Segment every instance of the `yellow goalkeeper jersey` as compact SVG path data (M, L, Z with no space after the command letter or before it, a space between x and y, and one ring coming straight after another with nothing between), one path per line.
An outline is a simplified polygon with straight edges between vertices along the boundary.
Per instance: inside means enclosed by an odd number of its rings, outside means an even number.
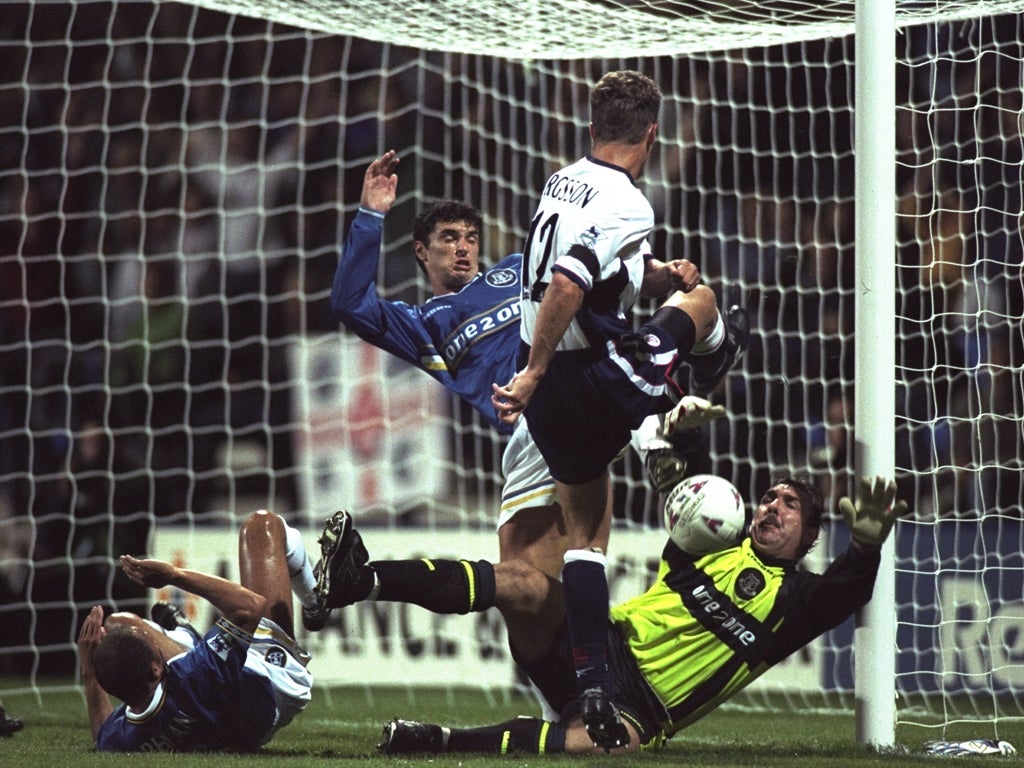
M611 614L645 679L668 713L664 728L667 736L690 724L758 677L772 665L848 617L870 598L879 555L852 549L837 558L823 575L796 570L795 563L760 556L752 547L749 537L736 547L696 559L669 543L666 547L655 584L643 594L611 609Z

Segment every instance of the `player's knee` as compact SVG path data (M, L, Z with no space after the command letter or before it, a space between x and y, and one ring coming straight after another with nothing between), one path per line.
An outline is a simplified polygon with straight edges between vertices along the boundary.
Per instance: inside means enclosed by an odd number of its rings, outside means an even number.
M284 522L275 512L263 509L252 513L241 526L239 533L240 538L245 542L253 543L260 538L278 534L283 535L284 531Z
M698 340L707 334L714 327L718 312L717 301L714 291L704 284L700 284L691 291L686 293L678 292L672 294L666 302L665 306L673 306L685 312L691 319L696 327Z

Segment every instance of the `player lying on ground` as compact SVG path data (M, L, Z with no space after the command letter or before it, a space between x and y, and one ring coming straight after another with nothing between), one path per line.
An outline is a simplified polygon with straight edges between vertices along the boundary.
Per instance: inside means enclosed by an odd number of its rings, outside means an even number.
M308 603L315 579L298 531L271 512L259 511L250 516L240 529L238 540L240 585L217 576L180 568L160 560L121 556L122 569L135 583L152 588L175 587L207 599L222 616L204 637L194 640L184 631L167 631L130 613L115 613L104 619L103 607L95 606L85 620L78 639L87 706L93 740L100 751L250 751L261 747L308 705L313 680L307 668L309 655L294 642L293 581L298 598ZM115 696L125 702L115 709L108 695Z
M860 481L855 502L844 496L839 507L853 537L848 548L820 575L797 569L797 564L818 537L823 512L821 492L805 478L785 478L775 481L759 500L747 535L738 546L701 556L687 554L669 540L663 551L657 578L650 590L610 610L605 630L606 646L616 677L615 703L630 734L629 748L658 746L738 692L772 666L849 617L870 599L879 563L879 550L898 517L908 512L906 502L895 500L896 483L879 478ZM452 728L397 719L386 723L380 749L384 752L600 753L580 717L560 584L520 560L500 563L435 560L369 562L368 554L346 511L330 517L322 536L320 568L326 603L334 608L364 600L403 601L440 613L465 613L497 606L503 615L532 616L532 641L513 648L513 656L559 714L557 722L525 717L486 727Z

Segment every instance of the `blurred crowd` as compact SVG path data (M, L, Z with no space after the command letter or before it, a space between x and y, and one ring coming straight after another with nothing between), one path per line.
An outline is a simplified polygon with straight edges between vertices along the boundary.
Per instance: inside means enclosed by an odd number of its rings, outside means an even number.
M383 148L416 151L403 162L403 186L393 230L404 233L420 199L443 195L469 198L489 215L484 254L495 260L513 250L547 170L586 149L585 93L608 62L504 63L316 34L177 4L94 4L90 14L73 14L70 6L10 3L0 22L0 323L0 494L8 511L36 520L35 554L42 557L141 550L153 515L201 514L225 491L224 446L250 439L264 449L266 466L252 481L293 508L299 507L288 353L294 335L337 330L326 303L344 227L357 202L365 163ZM659 216L655 252L697 261L725 305L743 303L756 324L743 375L731 378L724 400L736 417L711 436L717 469L746 491L780 469L813 462L834 495L846 493L852 458L854 240L851 39L610 65L654 67L667 92L662 144L645 184ZM1018 509L1022 494L1022 366L1024 362L1021 209L1021 17L913 28L899 38L897 318L897 458L903 496L939 514ZM412 258L389 261L385 281L394 297L422 298Z

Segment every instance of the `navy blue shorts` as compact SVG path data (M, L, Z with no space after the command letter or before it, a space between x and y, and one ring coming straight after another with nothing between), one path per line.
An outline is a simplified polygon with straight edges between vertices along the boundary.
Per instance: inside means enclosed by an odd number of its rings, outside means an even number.
M667 711L641 674L631 653L616 626L609 622L606 635L608 660L616 689L613 699L623 718L631 722L637 730L641 747L661 746L665 741L664 724L670 719ZM564 620L551 648L545 656L531 663L518 662L555 711L560 713L559 722L566 723L579 713L579 702L575 687L575 669L573 664L567 626Z
M663 328L649 323L636 332L607 343L607 347L556 353L526 408L527 425L554 479L569 484L585 483L600 477L629 441L631 432L648 416L669 411L684 394L671 375L680 363L677 341ZM529 354L525 344L520 359Z

